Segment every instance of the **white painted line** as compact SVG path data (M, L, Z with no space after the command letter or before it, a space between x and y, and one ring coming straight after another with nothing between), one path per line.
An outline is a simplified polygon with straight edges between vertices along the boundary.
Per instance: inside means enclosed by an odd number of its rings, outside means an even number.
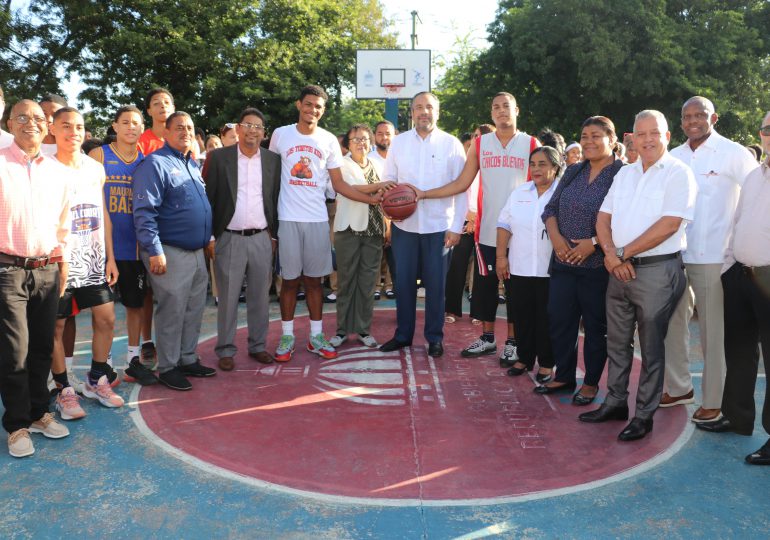
M419 407L419 402L415 377L411 354L411 347L403 347L408 379L408 386L410 397L410 401L415 408Z
M439 378L434 360L431 356L428 356L428 360L431 372L432 377L434 384L439 402L439 404L442 409L446 409L446 402L444 398L443 392Z

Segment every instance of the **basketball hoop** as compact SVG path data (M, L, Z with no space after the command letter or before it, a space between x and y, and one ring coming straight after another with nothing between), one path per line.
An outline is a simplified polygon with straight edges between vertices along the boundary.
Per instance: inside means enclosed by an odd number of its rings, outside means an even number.
M403 84L382 84L382 86L385 91L386 99L398 99L399 96L404 86Z

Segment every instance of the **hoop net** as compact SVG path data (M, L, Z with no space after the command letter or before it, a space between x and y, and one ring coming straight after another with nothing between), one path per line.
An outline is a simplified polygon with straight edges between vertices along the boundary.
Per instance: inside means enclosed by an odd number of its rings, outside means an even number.
M388 98L388 99L392 99L397 98L400 94L405 85L402 84L382 84L383 87Z

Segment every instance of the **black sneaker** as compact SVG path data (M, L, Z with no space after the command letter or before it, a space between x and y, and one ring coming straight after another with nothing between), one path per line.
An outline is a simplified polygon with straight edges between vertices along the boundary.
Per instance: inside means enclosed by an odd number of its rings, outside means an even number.
M159 381L158 380L154 373L148 369L140 362L139 357L133 357L128 366L124 371L127 376L131 378L137 383L143 386L147 386L155 384Z
M158 366L157 359L157 351L155 346L153 342L147 342L141 345L141 361L144 366L148 369L152 371L156 371Z
M208 367L201 365L200 361L196 360L193 364L181 365L178 367L184 375L191 377L210 377L216 375L216 369Z
M158 379L161 383L172 389L181 391L192 390L192 385L178 367L176 367L163 373L159 374Z

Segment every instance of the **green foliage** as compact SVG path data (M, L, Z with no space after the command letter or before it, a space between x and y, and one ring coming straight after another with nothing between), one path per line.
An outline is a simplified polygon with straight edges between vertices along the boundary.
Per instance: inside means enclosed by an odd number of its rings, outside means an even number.
M383 100L358 100L353 97L342 99L342 103L328 111L322 120L324 128L336 134L341 134L346 132L353 124L360 123L364 123L374 130L374 126L379 122L384 119L385 108Z

